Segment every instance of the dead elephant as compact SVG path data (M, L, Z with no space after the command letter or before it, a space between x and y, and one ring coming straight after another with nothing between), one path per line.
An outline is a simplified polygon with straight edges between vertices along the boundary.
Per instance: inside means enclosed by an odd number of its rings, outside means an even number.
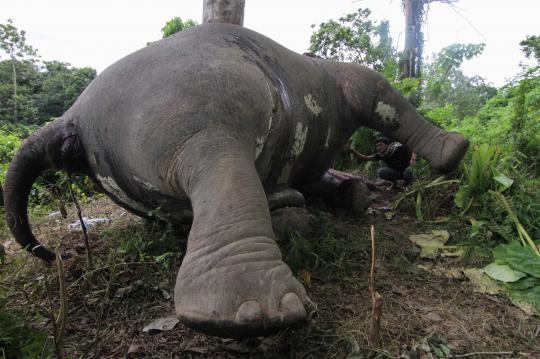
M304 320L309 300L303 287L293 276L274 240L266 194L270 192L298 190L319 179L330 166L353 132L361 125L373 128L399 140L428 160L434 168L446 171L455 167L466 151L468 143L462 136L439 129L423 119L408 102L378 73L355 64L330 62L297 54L259 34L239 26L224 24L204 24L152 44L118 61L97 77L63 116L38 131L25 142L11 163L4 188L6 216L12 233L21 245L44 261L54 261L55 255L39 243L31 232L27 215L28 194L34 181L44 170L62 170L87 174L117 203L139 215L157 217L169 222L192 220L186 254L177 277L174 300L177 316L188 326L210 334L227 337L260 336ZM301 205L302 198L293 192L289 205Z

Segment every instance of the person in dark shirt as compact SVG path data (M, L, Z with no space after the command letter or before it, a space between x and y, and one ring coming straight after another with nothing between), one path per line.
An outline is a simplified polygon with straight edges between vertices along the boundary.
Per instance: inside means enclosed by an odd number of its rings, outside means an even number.
M403 185L407 187L414 178L410 166L416 163L416 153L410 153L406 146L398 142L391 142L387 137L380 137L375 142L377 153L369 156L361 154L351 147L350 150L354 155L362 161L369 161L382 160L386 165L378 170L377 174L379 178L389 181L395 184L398 179L403 179L404 181Z

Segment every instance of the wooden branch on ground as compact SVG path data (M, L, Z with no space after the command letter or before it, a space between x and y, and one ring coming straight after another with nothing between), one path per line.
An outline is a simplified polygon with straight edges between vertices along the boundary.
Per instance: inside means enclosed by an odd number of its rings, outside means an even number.
M63 261L59 250L56 248L56 260L58 275L59 285L60 305L58 315L56 319L55 328L55 334L54 338L55 344L55 348L57 355L59 358L63 357L63 343L67 326L67 315L68 311L67 302L67 293L65 279L65 274L63 266Z
M476 352L464 354L460 354L452 355L448 356L448 358L462 358L478 356L486 355L487 356L492 356L511 355L515 355L524 356L528 357L529 355L526 353L507 351L505 352Z
M378 347L379 343L380 323L382 313L383 297L379 293L375 291L375 263L376 259L375 254L375 230L373 225L371 225L371 267L370 274L369 289L372 300L372 313L369 332L368 337L368 345L372 347Z
M59 250L55 249L56 258L56 262L58 274L60 303L57 317L55 320L54 306L52 300L52 295L47 280L44 280L48 303L50 308L49 313L50 320L53 327L52 330L56 357L60 359L64 357L63 352L63 343L67 326L67 315L68 311L67 304L67 292L65 282L65 275L63 267L63 261Z
M76 206L77 210L78 217L80 222L84 237L84 242L86 250L87 260L87 265L88 269L92 268L92 255L89 243L87 229L85 225L84 221L82 217L82 212L74 192L72 188L72 184L71 177L68 177L68 185L72 200Z

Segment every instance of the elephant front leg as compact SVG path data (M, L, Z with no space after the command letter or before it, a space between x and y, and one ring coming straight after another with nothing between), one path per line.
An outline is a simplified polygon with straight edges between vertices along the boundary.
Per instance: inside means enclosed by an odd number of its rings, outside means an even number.
M207 132L198 135L185 144L174 164L177 184L191 199L194 215L192 227L188 240L187 251L177 277L175 292L175 307L177 315L184 324L200 331L223 337L247 337L264 335L304 320L306 316L304 305L310 302L303 287L293 276L288 266L284 263L279 249L274 240L267 201L253 162L248 150L235 139L221 132L214 134Z

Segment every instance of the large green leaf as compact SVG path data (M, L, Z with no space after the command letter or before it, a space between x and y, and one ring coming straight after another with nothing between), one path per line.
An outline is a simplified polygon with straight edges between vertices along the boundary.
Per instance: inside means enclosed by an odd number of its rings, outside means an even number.
M512 290L523 290L535 287L537 286L540 287L540 279L534 277L528 276L518 281L511 283L508 284L508 288Z
M473 190L472 189L469 185L463 185L465 186L461 186L455 196L454 201L455 205L459 208L464 208L467 206L471 199Z
M511 282L515 282L527 276L527 274L513 269L509 266L504 264L499 264L494 262L485 267L484 271L487 275L496 280L507 283Z
M521 290L515 290L510 283L508 289L509 293L512 298L514 303L524 310L530 314L535 314L540 315L540 285L538 285Z
M506 190L507 189L515 182L504 174L500 173L492 178L498 183L499 187L499 189L501 192Z
M533 252L531 248L523 246L517 241L515 241L508 244L498 246L494 251L496 263L501 264L507 264L514 269L531 275L537 278L540 278L540 258Z
M506 245L499 245L493 249L493 254L495 262L499 264L507 264L506 258L507 256L507 250Z

